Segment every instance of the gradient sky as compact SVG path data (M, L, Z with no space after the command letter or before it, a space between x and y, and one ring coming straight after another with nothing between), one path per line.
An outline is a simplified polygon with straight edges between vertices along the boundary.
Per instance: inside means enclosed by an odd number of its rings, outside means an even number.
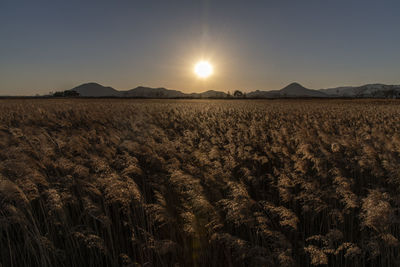
M0 95L33 95L68 89L85 82L97 82L123 91L141 85L176 89L186 92L197 92L211 89L225 91L239 89L245 91L279 89L291 82L296 81L310 88L324 88L372 83L400 84L400 0L303 0L299 1L273 0L228 0L180 0L145 0L141 1L129 0L0 0ZM215 70L215 75L204 81L197 79L193 73L193 65L202 58L211 60Z

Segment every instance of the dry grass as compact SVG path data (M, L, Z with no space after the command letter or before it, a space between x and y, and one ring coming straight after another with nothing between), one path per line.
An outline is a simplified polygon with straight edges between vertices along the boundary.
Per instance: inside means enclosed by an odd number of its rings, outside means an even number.
M318 265L341 266L400 266L399 244L400 232L400 101L344 100L205 101L197 100L76 100L0 100L0 265L5 266L301 266Z

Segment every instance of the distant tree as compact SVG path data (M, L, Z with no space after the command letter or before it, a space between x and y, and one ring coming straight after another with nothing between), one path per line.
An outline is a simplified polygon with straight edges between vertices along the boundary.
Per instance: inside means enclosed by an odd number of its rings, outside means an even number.
M230 91L228 91L227 94L227 98L231 98L232 97Z
M63 92L59 91L60 92L56 92L52 95L55 97L63 97L64 96Z
M73 90L66 90L68 91L64 91L64 96L67 97L75 97L80 95L77 91Z
M235 90L234 92L234 96L238 98L239 98L243 97L243 93L240 91L239 90Z
M79 93L77 91L73 90L67 90L65 91L59 91L52 94L55 97L74 97L79 96Z

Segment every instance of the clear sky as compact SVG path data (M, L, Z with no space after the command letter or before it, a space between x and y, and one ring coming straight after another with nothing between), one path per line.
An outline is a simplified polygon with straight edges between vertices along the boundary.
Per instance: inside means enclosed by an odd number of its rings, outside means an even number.
M262 0L180 0L142 0L0 0L0 95L32 95L68 89L85 82L97 82L123 91L140 85L171 88L187 92L197 92L211 89L225 91L237 89L246 91L279 89L291 82L296 81L307 87L316 89L348 85L358 85L370 83L400 84L400 1L396 0ZM193 73L193 66L199 59L207 59L214 65L215 75L205 80L199 80Z

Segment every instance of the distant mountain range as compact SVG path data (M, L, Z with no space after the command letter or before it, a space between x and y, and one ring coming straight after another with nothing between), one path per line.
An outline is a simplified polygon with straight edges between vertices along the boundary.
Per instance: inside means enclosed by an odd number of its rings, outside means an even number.
M268 91L259 91L259 90L248 93L247 96L250 98L267 98L288 97L330 97L325 93L321 92L317 90L308 89L304 87L298 83L292 83L282 89L278 90Z
M369 84L357 87L341 87L315 90L306 88L298 83L292 83L287 86L279 90L265 91L254 91L246 93L244 96L248 98L280 98L303 97L331 98L336 97L375 97L396 98L400 98L400 85ZM117 90L111 87L106 87L97 83L86 83L66 91L74 91L78 92L80 96L87 97L126 97L149 98L222 98L235 97L224 92L211 90L201 93L184 93L180 91L163 88L153 88L140 86L130 90L122 91Z
M210 90L202 93L195 93L187 94L180 91L163 88L153 88L140 86L130 90L123 91L119 91L111 87L106 87L101 85L97 83L86 83L71 89L69 89L78 92L80 96L87 97L126 97L149 98L225 98L229 95L223 92Z
M400 98L400 85L396 85L374 84L368 84L362 86L354 87L350 86L346 87L341 87L324 89L318 90L330 96L349 97L393 97Z

